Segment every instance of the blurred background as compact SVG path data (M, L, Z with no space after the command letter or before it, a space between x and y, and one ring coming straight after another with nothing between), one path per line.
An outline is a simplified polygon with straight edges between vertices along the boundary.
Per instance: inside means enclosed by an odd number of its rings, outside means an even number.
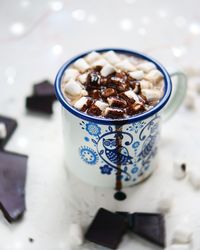
M62 156L61 150L62 146L60 108L58 102L54 107L54 115L50 118L27 114L25 108L25 97L31 93L33 84L46 79L53 81L59 68L66 60L82 51L104 47L116 47L127 48L144 52L160 61L168 69L180 69L188 75L189 83L188 93L185 103L174 118L163 127L163 137L161 159L168 157L168 164L173 161L174 155L189 162L193 165L198 165L197 150L200 146L198 133L200 124L200 103L199 99L200 87L200 11L200 2L196 0L170 0L166 1L158 0L103 0L99 1L85 0L0 0L0 113L6 115L17 118L19 126L17 131L7 146L7 149L29 155L29 167L27 185L27 211L24 221L11 227L0 216L0 228L2 237L0 239L0 249L40 249L66 249L66 235L67 223L65 219L67 194L65 188L65 175L63 171ZM180 196L180 206L176 212L180 210L184 215L183 203L185 207L185 213L190 214L191 209L199 204L198 198L188 193L192 190L185 190L185 197L193 197L193 203L185 204L184 196ZM196 220L198 215L193 211L191 217L199 231L200 226ZM26 241L29 236L38 238L32 246ZM156 249L145 246L136 245L138 249ZM170 225L176 224L173 217ZM124 244L121 249L130 249ZM59 210L59 215L55 212Z

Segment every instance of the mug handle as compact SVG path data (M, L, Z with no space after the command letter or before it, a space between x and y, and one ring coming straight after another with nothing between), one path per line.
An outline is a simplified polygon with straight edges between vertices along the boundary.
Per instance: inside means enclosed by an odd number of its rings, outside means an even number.
M174 83L172 83L172 93L169 101L168 102L168 103L161 113L162 115L162 119L165 121L167 121L178 109L181 105L184 100L186 94L187 88L187 76L183 73L179 71L175 71L177 72L170 73L170 77L172 78L176 77L177 79L178 80Z

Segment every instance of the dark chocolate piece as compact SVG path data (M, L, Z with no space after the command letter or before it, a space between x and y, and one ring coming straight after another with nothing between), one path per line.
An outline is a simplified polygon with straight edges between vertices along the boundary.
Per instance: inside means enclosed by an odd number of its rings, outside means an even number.
M131 230L132 230L133 227L132 222L132 214L128 212L125 212L117 211L116 214L123 217L128 225L128 229Z
M33 89L33 95L36 96L45 96L52 97L53 100L56 100L56 98L53 84L51 84L51 82L47 80L41 82L40 83L34 84Z
M1 139L0 140L0 148L3 148L6 144L14 132L17 126L17 121L14 119L7 117L3 116L0 116L0 122L4 123L6 127L7 133L6 137Z
M133 226L132 231L136 234L153 243L162 247L165 247L165 223L164 218L162 214L152 213L135 213L133 214L132 215L132 222Z
M30 96L26 98L26 108L29 110L44 113L48 114L52 114L53 112L52 107L53 101L51 96Z
M124 218L123 217L109 211L102 208L100 208L97 213L88 230L86 233L85 238L90 241L95 243L112 249L116 249L120 242L128 227L126 222Z
M27 167L27 162L28 156L10 152L0 151L0 206L6 219L10 222L16 221L18 219L22 216L25 210L25 186Z

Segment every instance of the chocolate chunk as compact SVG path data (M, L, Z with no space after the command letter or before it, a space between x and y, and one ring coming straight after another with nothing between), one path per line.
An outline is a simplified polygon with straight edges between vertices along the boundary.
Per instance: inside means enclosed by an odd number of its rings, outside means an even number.
M101 97L101 92L98 90L97 89L90 91L89 94L90 97L96 100L96 99L100 99Z
M182 163L181 166L182 171L185 172L186 170L186 164L184 163Z
M14 132L17 126L17 121L14 119L8 117L2 116L0 116L0 122L4 123L5 124L7 133L5 138L0 139L0 148L3 148L6 144Z
M117 119L125 117L124 116L124 111L119 109L109 108L110 107L106 108L105 113L105 117L113 119Z
M127 197L125 193L121 191L117 191L114 195L114 198L119 201L122 201L126 199Z
M154 213L135 213L133 214L132 215L132 219L133 227L132 231L136 234L148 240L153 243L162 247L165 247L165 223L163 215Z
M127 79L126 73L117 73L119 72L116 73L110 77L109 81L115 84L116 85L120 85L125 83Z
M126 110L127 114L131 116L132 115L138 114L146 110L145 109L145 108L143 104L138 103L134 102L136 103L130 105Z
M108 88L104 90L103 89L102 96L107 98L108 97L112 96L116 96L116 94L117 94L115 89L111 88Z
M53 102L52 97L46 96L30 96L26 98L26 108L31 111L34 111L47 114L52 114L53 112L52 108Z
M100 116L102 112L99 108L100 107L98 107L94 104L93 103L87 111L88 114L94 116Z
M109 211L102 208L100 208L97 213L95 217L87 231L85 235L85 238L90 241L95 243L112 249L116 249L120 242L127 229L128 225L123 217Z
M25 185L27 166L27 161L28 157L27 156L15 153L3 151L0 151L0 207L2 210L4 215L9 222L15 221L20 218L23 214L25 210Z
M87 77L86 83L87 85L93 87L94 85L94 87L100 84L101 80L101 77L99 73L94 71L94 72L89 73Z
M47 80L46 80L44 81L43 81L34 85L33 88L33 95L38 96L45 96L52 97L53 100L56 100L56 98L53 84L51 84L51 82Z
M123 99L122 99L115 97L109 97L107 100L109 104L111 107L124 108L127 106L127 102Z
M101 71L103 67L99 65L95 66L94 69L93 67L94 71L101 73L99 72Z

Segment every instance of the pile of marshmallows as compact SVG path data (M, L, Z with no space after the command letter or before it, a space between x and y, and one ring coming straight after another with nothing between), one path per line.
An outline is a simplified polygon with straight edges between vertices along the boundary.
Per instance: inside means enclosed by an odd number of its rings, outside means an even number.
M73 105L76 109L81 110L87 102L88 98L88 93L85 89L84 85L86 82L88 74L93 67L99 66L103 66L100 72L101 76L106 77L115 72L125 72L129 74L133 79L140 81L140 85L142 94L146 97L147 101L159 101L163 94L163 90L155 85L162 80L163 76L153 63L139 59L135 57L131 56L122 57L113 51L109 51L101 54L95 51L89 53L86 57L78 59L71 67L65 71L63 82L64 84L64 91L67 96L70 100L77 100ZM102 111L108 108L108 104L102 101L96 101L95 105ZM137 96L132 89L125 92L128 98L133 98L137 102L139 102Z

